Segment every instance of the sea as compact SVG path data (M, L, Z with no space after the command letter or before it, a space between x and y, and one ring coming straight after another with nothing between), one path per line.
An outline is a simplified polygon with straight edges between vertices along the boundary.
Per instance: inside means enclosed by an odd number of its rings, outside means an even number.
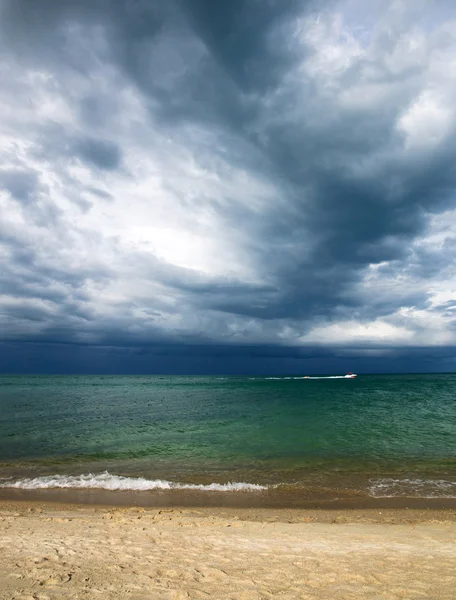
M68 501L152 505L163 504L271 506L380 506L399 502L403 506L456 506L456 374L408 374L400 375L360 375L355 379L306 379L301 377L229 376L0 376L0 498L38 498Z

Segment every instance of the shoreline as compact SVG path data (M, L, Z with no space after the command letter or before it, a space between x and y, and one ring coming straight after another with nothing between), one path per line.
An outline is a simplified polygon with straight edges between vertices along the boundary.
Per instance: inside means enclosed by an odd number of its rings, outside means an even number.
M61 597L142 600L198 600L205 598L240 600L296 600L347 600L353 598L435 598L453 600L456 581L456 510L385 509L334 510L251 508L159 508L91 506L59 503L0 500L0 599L11 600L56 600Z
M31 490L8 488L0 488L0 504L17 503L67 505L85 507L95 507L161 509L189 509L193 508L204 509L262 510L327 511L377 511L381 510L404 511L441 511L456 515L456 498L422 498L398 497L378 498L361 495L335 498L321 497L314 498L304 497L299 493L288 493L272 491L250 492L205 492L194 490L175 490L146 492L121 490L58 488Z
M383 524L402 524L434 522L447 523L456 523L456 508L410 507L397 506L381 507L354 506L350 507L333 506L283 507L212 506L166 505L144 506L140 505L99 503L95 504L80 503L63 500L37 499L10 499L0 498L0 516L11 515L25 517L47 514L85 514L95 516L109 514L126 515L139 514L155 516L162 514L175 515L184 514L196 516L204 519L220 517L242 521L294 523L310 522L319 523L352 523L361 522Z

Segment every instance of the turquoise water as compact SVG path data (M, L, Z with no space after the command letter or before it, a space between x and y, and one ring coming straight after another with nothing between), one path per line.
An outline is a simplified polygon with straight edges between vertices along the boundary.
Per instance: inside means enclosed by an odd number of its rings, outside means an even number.
M155 489L151 481L204 485L237 482L267 486L284 484L301 487L303 491L347 488L375 495L408 495L456 496L456 374L404 375L361 376L354 380L307 380L290 378L118 376L0 376L0 477L4 483L24 485L24 478L42 478L34 483L36 487L70 481L72 486L85 486L82 476L93 475L90 485L130 487L134 489Z

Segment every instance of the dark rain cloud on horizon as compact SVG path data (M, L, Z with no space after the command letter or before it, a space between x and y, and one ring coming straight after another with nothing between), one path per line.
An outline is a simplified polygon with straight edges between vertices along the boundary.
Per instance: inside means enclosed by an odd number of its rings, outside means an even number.
M391 358L403 361L417 349L428 349L431 364L418 352L416 365L438 365L438 348L445 348L444 365L450 365L456 340L452 304L455 294L456 85L448 76L448 64L456 61L456 10L451 3L389 1L366 4L358 0L305 1L247 0L219 3L204 0L83 0L4 0L0 6L0 38L2 81L0 96L0 192L2 216L2 337L6 344L28 344L28 353L41 344L54 357L53 345L74 344L79 348L146 348L166 345L176 355L176 372L183 354L207 356L200 348L228 348L230 370L246 361L245 347L257 361L251 368L274 369L271 356L282 357L281 368L299 369L309 363L326 370L334 359L369 357L370 370L391 369ZM147 364L148 350L140 361L129 353L125 369Z

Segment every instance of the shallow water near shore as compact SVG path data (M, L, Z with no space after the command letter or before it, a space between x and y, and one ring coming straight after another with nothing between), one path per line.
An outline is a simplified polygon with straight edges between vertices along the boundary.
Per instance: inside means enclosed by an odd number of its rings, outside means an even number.
M354 380L306 380L298 378L115 376L0 376L0 483L2 494L22 490L37 492L52 489L82 494L97 490L169 498L206 497L209 504L234 494L251 504L275 503L350 502L396 498L413 498L417 501L452 501L456 495L456 374L361 376Z

